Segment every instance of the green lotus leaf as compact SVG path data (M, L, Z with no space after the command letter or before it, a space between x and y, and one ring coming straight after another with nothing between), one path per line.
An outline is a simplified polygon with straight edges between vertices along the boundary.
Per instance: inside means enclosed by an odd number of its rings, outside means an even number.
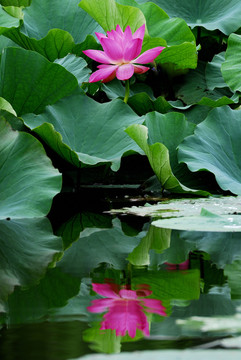
M62 242L60 238L53 235L50 223L47 218L35 218L33 219L22 219L0 220L0 243L1 249L0 260L0 284L1 288L0 299L0 309L1 309L9 294L13 291L15 286L28 286L39 281L41 277L45 274L47 268L50 264L55 262L62 252Z
M162 64L166 64L173 63L174 65L174 70L184 69L188 68L195 69L197 65L197 58L196 47L195 45L191 43L185 42L185 43L178 45L174 45L163 50L162 52L156 60L156 62ZM159 46L157 43L155 46Z
M8 7L4 7L4 9L7 13L13 17L14 17L20 20L23 20L23 15L22 8L20 7L10 6L6 6ZM14 29L16 28L11 28Z
M19 29L12 29L5 32L3 35L10 39L15 43L24 48L28 50L36 51L49 60L53 62L56 58L60 58L64 57L73 50L74 46L75 46L73 38L68 32L61 29L51 29L45 37L37 41L35 38L30 38L22 33L21 33Z
M113 0L82 0L78 5L89 14L93 18L98 22L105 32L116 28L116 25L119 24L123 30L128 24L131 28L133 33L135 31L146 22L143 13L137 8L129 6L124 6L117 3Z
M83 43L88 36L96 31L101 30L98 24L84 11L78 7L78 1L68 1L68 5L64 2L60 0L55 0L50 2L46 0L36 0L31 5L31 6L23 10L24 17L24 21L20 29L11 29L5 32L5 36L9 37L13 41L23 48L36 51L51 61L64 57L69 53L73 53L76 43Z
M166 113L170 110L172 109L172 105L167 101L166 101L164 97L160 96L157 99L153 100L148 95L146 92L142 92L129 97L128 101L128 105L130 105L133 110L139 115L141 116L154 111L161 113Z
M87 64L85 60L81 58L71 54L68 54L68 55L61 59L54 60L56 61L54 62L62 66L76 77L78 81L78 84L81 86L83 82L88 81L90 73L90 71L87 67Z
M236 194L241 194L241 158L239 155L239 148L241 132L241 110L232 110L228 107L215 108L210 112L205 121L197 125L194 134L186 138L179 146L179 150L178 154L179 162L185 162L191 171L207 170L213 173L220 187L224 190L228 190Z
M229 89L227 83L225 88L221 88L217 87L213 88L214 86L211 81L207 79L206 75L210 77L210 66L208 69L209 73L205 73L207 64L203 62L199 62L197 69L191 70L188 74L184 76L183 82L178 86L176 93L177 98L181 99L186 105L197 104L212 107L218 107L226 105L231 104L238 101L238 96L233 94L233 92ZM212 89L208 88L208 84L210 84Z
M206 0L205 3L201 0L184 0L181 2L178 0L171 1L161 0L151 0L156 4L162 9L171 17L178 17L184 19L191 28L193 28L197 26L201 26L209 30L213 30L218 29L227 35L235 31L240 27L241 13L241 4L239 0L231 0L227 2L226 0ZM143 3L143 0L137 0L137 2Z
M177 147L183 140L186 137L193 134L195 128L194 124L189 122L185 119L184 115L177 113L160 114L156 112L153 112L146 115L146 119L145 123L148 129L148 141L150 145L158 142L164 144L168 148L169 152L170 162L172 169L173 173L177 176L181 171L184 168L178 164L177 153Z
M0 177L0 201L1 205L0 212L0 218L25 218L45 216L49 212L53 197L61 190L61 175L52 165L43 148L39 141L29 134L20 132L14 131L6 121L0 119L0 154L1 152L0 165L1 170Z
M170 19L166 12L162 10L162 9L152 2L147 2L139 6L138 6L143 13L145 17L149 35L154 38L164 38L169 46L174 45L179 45L185 42L191 42L195 43L195 38L192 32L184 20L180 18Z
M86 96L83 91L79 91L78 93L64 99L52 106L47 107L44 113L39 115L27 114L23 116L25 124L35 132L51 147L61 156L76 166L81 164L94 165L104 163L111 163L112 170L117 171L119 168L122 155L131 150L139 152L141 151L133 142L124 131L129 124L138 123L142 123L144 119L138 116L122 101L118 99L108 103L100 104Z
M241 35L233 34L231 34L228 40L228 45L225 57L225 61L223 63L221 68L222 74L225 80L232 90L236 91L237 90L241 91L241 75L239 70L241 58Z
M39 54L32 51L28 51L20 48L6 48L3 52L1 62L1 76L0 95L10 103L18 115L30 112L41 112L46 105L53 103L72 92L78 85L77 79L70 73L60 65L51 63Z
M44 38L51 29L61 29L70 33L73 38L75 43L80 43L85 40L86 36L100 30L98 24L84 11L78 7L79 0L69 0L65 1L57 0L51 0L51 2L47 0L33 0L31 6L23 9L24 15L24 22L21 28L21 32L30 38L34 38L38 40Z
M20 23L19 19L14 17L7 13L1 5L0 6L0 35L2 34L10 28L16 28L18 27Z
M123 83L117 79L115 79L110 82L101 84L101 89L105 92L108 97L108 98L112 100L117 98L120 97L124 98L125 94L125 87ZM155 98L153 94L153 91L151 87L145 83L134 82L133 85L131 82L130 86L130 90L129 95L130 97L136 94L144 93L148 96L153 100L155 100Z
M33 0L1 0L0 3L3 6L10 6L21 7L25 7L30 6L30 5L32 1Z
M148 128L145 126L136 124L129 126L126 130L127 134L137 143L147 156L151 166L161 184L163 188L169 191L176 193L192 193L198 195L208 195L208 193L202 191L196 190L191 189L181 184L178 180L174 175L171 168L169 156L169 152L166 146L161 143L157 142L151 145L148 144Z
M225 59L225 52L221 52L213 57L212 61L207 63L205 71L205 77L207 86L209 90L213 90L216 88L223 88L227 87L227 83L224 80L223 75L222 77L221 67Z

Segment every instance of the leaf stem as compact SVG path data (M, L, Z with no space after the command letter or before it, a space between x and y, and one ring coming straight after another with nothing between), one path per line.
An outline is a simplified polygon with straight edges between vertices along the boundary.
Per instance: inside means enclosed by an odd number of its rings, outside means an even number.
M125 93L124 102L126 103L128 102L130 87L129 79L128 78L125 82Z

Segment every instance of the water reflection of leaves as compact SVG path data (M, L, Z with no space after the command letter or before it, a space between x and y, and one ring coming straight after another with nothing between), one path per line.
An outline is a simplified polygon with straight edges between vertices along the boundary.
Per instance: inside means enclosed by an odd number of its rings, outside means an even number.
M6 301L8 295L13 291L15 286L28 286L37 282L44 274L48 266L55 263L62 253L62 243L61 239L53 235L51 227L47 218L36 218L32 219L26 219L0 220L0 227L0 286L1 290L0 297L0 311L4 310L1 305L1 301Z

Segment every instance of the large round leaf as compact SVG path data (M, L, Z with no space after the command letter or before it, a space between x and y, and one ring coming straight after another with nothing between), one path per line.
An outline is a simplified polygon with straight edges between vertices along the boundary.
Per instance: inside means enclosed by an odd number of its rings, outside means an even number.
M105 31L110 31L115 28L118 23L124 30L128 24L134 33L137 29L145 23L145 18L142 12L137 8L130 6L124 6L117 3L113 0L82 0L78 5L97 21Z
M24 22L20 31L29 37L39 40L47 35L50 29L61 29L70 33L74 39L75 43L79 43L85 40L86 36L100 30L100 28L96 22L84 11L78 7L79 0L34 0L30 7L24 9Z
M231 34L228 40L228 46L225 57L225 60L221 67L223 77L231 89L241 91L241 74L240 70L241 52L241 35L233 34Z
M219 185L224 190L229 190L235 194L241 194L241 165L240 148L241 126L241 110L232 110L228 107L221 107L223 108L218 108L209 113L207 119L196 127L194 135L187 137L179 147L179 161L186 163L191 171L208 170L214 174Z
M14 132L11 128L4 120L0 120L0 166L1 170L0 175L0 218L16 218L45 216L49 211L53 197L61 190L61 176L58 171L54 169L42 146L39 141L29 134L15 131Z
M21 32L18 27L18 29L11 29L5 32L4 36L10 39L15 43L24 48L28 50L36 51L49 60L53 61L57 58L61 58L72 52L75 45L73 38L69 33L61 29L51 29L45 37L39 40L34 38L30 38Z
M117 99L107 103L100 104L86 96L82 90L79 93L64 99L52 106L47 107L46 111L39 115L27 114L23 117L25 124L37 133L57 152L68 161L79 167L79 162L90 165L94 165L102 163L112 163L112 169L116 171L119 168L122 155L130 150L140 152L140 149L132 141L124 131L127 126L134 123L142 123L144 119L138 116L121 100Z
M61 239L53 235L50 223L47 218L38 218L36 219L26 219L0 220L0 245L1 249L0 258L0 285L1 289L0 298L0 310L1 308L1 303L5 301L7 297L13 290L15 286L26 286L38 281L44 274L49 264L56 261L58 254L60 254L62 250L62 243Z
M46 105L51 104L63 97L70 94L78 85L77 79L60 65L51 63L43 57L37 53L19 48L8 48L3 51L1 62L1 73L0 78L1 82L0 89L0 95L8 101L9 101L18 115L30 112L39 112L43 110Z
M229 34L235 31L240 27L241 15L241 2L238 0L232 0L228 1L224 0L182 0L181 2L178 0L167 1L165 0L151 0L155 3L161 7L171 17L179 17L185 20L192 28L197 26L201 26L209 30L213 30L217 29L221 30L225 34ZM144 2L141 0L137 0L137 2Z
M4 33L4 34L20 46L26 49L37 51L51 61L65 56L69 53L74 53L75 43L80 43L84 45L86 37L91 37L95 43L92 48L95 48L97 44L93 37L88 34L94 34L94 31L101 31L100 26L84 11L78 7L78 0L64 1L58 0L54 0L50 2L47 0L36 0L31 5L31 6L23 11L24 15L24 21L22 27L17 29L12 28ZM89 47L84 47L85 49Z

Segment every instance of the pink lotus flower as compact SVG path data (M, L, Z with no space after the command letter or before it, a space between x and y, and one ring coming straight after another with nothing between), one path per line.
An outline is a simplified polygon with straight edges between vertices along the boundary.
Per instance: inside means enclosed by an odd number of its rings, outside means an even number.
M144 73L149 70L149 67L136 64L144 64L151 63L161 52L165 48L160 46L146 51L140 55L145 31L145 25L144 23L133 35L130 26L127 26L124 32L118 24L115 30L107 31L107 36L101 33L95 33L102 46L104 51L98 50L86 50L82 52L92 59L103 64L98 66L98 70L90 76L89 82L98 82L96 81L108 82L112 80L116 77L120 80L126 80L132 77L133 73Z
M152 292L144 284L139 290L135 291L128 289L126 285L122 289L115 284L101 284L93 283L92 285L95 292L107 298L93 300L92 305L88 307L88 311L96 313L107 311L103 318L104 319L101 324L101 330L109 329L116 330L116 335L124 336L127 330L130 337L134 338L136 334L136 329L140 329L147 337L149 334L149 324L145 312L156 313L162 316L166 316L165 307L163 307L160 300L147 298L149 299L141 298L151 294Z

